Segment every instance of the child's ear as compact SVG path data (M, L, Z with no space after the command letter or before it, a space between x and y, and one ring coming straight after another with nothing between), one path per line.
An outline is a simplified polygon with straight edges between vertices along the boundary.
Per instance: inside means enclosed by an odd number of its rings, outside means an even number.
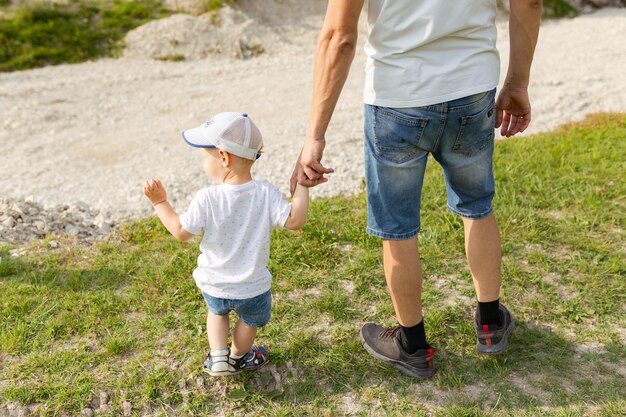
M231 154L225 151L220 149L219 152L219 154L222 166L224 167L228 167L230 165L231 161Z

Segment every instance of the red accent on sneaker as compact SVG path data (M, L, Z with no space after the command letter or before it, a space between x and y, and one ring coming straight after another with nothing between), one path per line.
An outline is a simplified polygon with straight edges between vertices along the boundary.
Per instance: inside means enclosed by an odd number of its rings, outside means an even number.
M491 336L492 338L493 334L491 333L487 333L489 334L484 334L480 337L483 338L485 338L486 345L488 346L492 346ZM489 327L490 326L485 324L481 326L484 332L488 332L490 331Z
M259 360L262 356L262 353L259 351L256 352L256 356Z
M427 350L427 354L430 356L434 356L435 352L433 348L430 348Z

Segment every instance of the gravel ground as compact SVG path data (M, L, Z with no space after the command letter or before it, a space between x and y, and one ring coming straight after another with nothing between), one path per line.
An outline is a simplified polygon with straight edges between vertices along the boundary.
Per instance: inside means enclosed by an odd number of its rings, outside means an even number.
M41 210L58 210L58 204L81 207L110 224L152 212L140 189L144 179L155 177L163 181L175 208L182 211L196 190L209 184L203 176L198 152L182 143L181 130L198 125L210 116L221 111L248 112L264 134L266 152L255 165L254 177L272 182L287 194L290 174L304 137L311 88L313 49L322 18L323 2L316 0L296 8L293 0L285 0L278 9L262 11L251 0L237 2L255 21L236 13L220 29L222 34L232 25L236 40L259 43L265 52L251 59L235 59L238 48L229 43L223 52L205 52L206 59L171 62L138 57L143 35L147 49L161 33L174 46L179 32L165 30L162 23L133 37L133 51L122 58L0 74L0 196L10 208L13 201L27 199L41 206ZM541 132L599 111L626 111L626 43L617 40L626 39L626 9L606 9L572 19L544 22L535 59L530 90L533 107L533 121L527 133ZM324 164L336 169L329 182L312 190L314 198L359 192L363 176L362 139L362 93L364 54L360 48L328 133ZM503 72L508 58L507 22L498 23ZM181 50L170 52L198 56L196 51ZM174 15L171 22L185 21Z

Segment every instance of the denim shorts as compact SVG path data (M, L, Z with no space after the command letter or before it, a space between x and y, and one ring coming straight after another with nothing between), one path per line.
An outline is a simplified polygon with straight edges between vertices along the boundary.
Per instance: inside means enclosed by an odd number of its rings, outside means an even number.
M495 118L495 89L490 91L439 104L410 108L393 108L365 105L365 163L368 217L367 233L384 239L403 240L415 236L420 230L420 203L424 174L429 153L441 165L445 180L449 210L465 218L478 219L488 216L492 210L492 202L495 190L492 165L493 161Z
M271 308L272 302L270 289L267 292L249 299L226 299L214 297L202 292L203 297L209 310L216 315L226 315L231 311L235 311L239 318L246 324L252 327L259 328L264 326L269 322L271 315Z

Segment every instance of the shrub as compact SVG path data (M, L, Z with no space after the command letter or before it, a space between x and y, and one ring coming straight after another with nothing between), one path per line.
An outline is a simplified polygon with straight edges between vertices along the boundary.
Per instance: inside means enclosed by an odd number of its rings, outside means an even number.
M577 9L565 0L543 0L544 8L543 16L549 18L567 17L576 16L578 13Z

